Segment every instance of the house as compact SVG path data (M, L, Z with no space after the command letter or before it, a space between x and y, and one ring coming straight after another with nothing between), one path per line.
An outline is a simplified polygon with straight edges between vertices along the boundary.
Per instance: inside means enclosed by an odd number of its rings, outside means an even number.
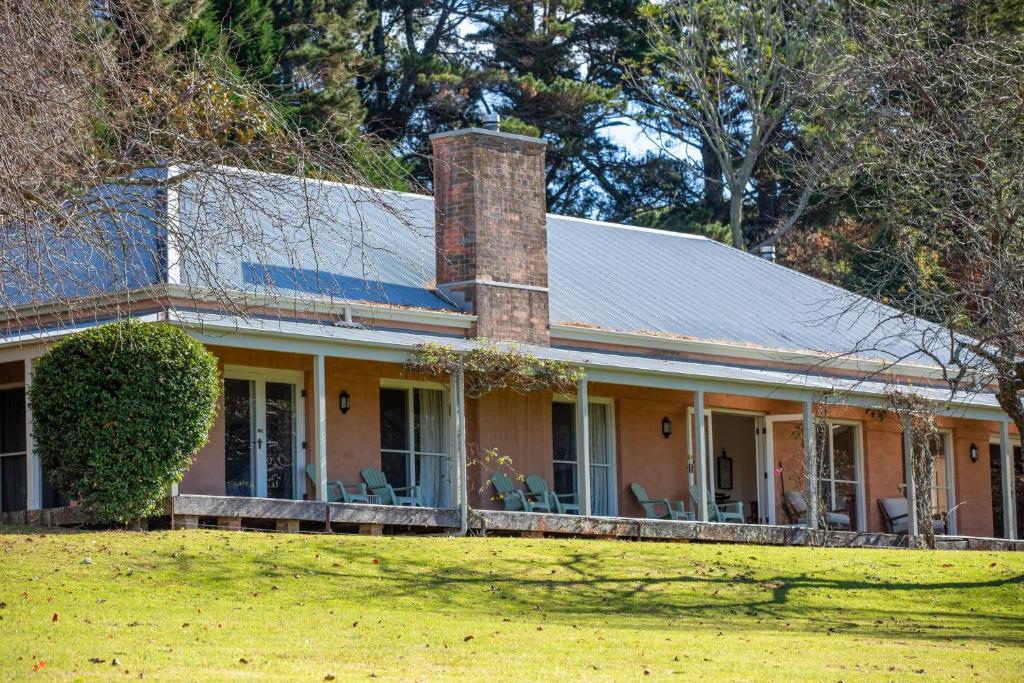
M905 323L888 309L794 271L704 238L545 213L544 141L487 129L467 129L434 135L435 196L370 192L326 181L303 188L317 197L318 216L265 188L263 195L234 196L229 185L192 178L168 193L142 241L155 246L158 255L120 263L123 287L72 321L49 319L39 306L36 326L9 327L0 345L0 487L3 512L57 504L31 448L31 420L24 399L34 360L51 340L112 315L112 301L131 293L133 315L183 326L218 357L225 379L220 411L207 445L172 494L184 505L229 500L326 501L328 480L358 482L364 467L380 468L394 486L420 485L427 509L458 510L463 497L476 511L502 508L488 479L498 465L482 456L493 449L510 460L514 472L540 474L559 494L575 494L582 516L637 519L645 513L629 485L641 483L652 498L680 501L701 520L714 519L709 499L742 503L742 520L749 525L787 525L783 492L802 490L807 476L829 509L845 511L859 533L886 530L878 500L904 496L905 447L898 420L877 414L893 381L934 402L943 429L930 507L949 535L1015 538L1022 533L1012 467L1021 468L1019 441L990 391L951 394L937 366L910 341ZM496 392L467 400L454 378L410 377L402 368L410 353L429 341L468 351L479 338L508 342L541 358L568 361L586 373L574 394ZM228 210L248 216L259 246L200 230ZM944 331L917 320L914 339ZM814 415L828 423L815 439ZM279 187L301 183L281 176Z

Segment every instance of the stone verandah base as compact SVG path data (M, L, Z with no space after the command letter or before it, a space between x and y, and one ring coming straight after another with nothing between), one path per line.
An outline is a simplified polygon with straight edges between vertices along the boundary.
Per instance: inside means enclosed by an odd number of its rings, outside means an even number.
M513 535L535 538L550 536L677 542L739 543L761 545L839 547L908 548L908 537L899 535L827 530L812 530L800 527L696 522L479 510L471 510L468 528L471 535ZM355 532L368 535L382 535L385 531L407 533L449 533L460 526L457 510L211 496L181 495L168 500L167 510L173 529L191 529L206 527L239 530L257 525L262 529L294 533L301 530ZM75 508L57 508L43 511L0 513L0 525L47 527L80 525L84 521ZM999 550L1024 551L1024 541L971 537L937 537L936 548L951 550Z

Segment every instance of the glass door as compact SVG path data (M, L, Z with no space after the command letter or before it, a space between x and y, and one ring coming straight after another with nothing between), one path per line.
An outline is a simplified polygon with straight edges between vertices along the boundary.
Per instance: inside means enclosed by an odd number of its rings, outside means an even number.
M24 387L19 386L0 390L0 512L20 511L27 508L26 431L25 395Z
M614 463L614 454L611 412L612 404L600 402L591 402L589 406L591 501L591 514L602 516L611 516L617 514L617 507Z
M256 473L255 381L245 379L225 378L224 383L225 459L225 496L257 496Z
M578 495L578 471L575 429L575 407L571 402L552 402L552 430L554 491L559 494L569 494Z
M448 442L448 406L447 395L443 390L424 387L381 387L380 392L381 468L390 484L398 489L414 485L420 486L424 506L448 508L451 504L452 476Z
M862 502L860 498L860 482L858 458L858 427L846 424L829 424L829 433L818 441L826 445L826 451L820 455L820 470L821 493L826 510L849 515L853 529L859 528L859 512Z
M265 450L266 474L266 497L285 499L294 497L296 493L296 445L295 441L296 425L296 385L289 383L267 381L264 386L263 417L266 441Z
M302 469L300 447L302 430L301 373L294 373L294 377L278 377L256 371L226 370L224 384L225 462L225 494L231 496L250 496L286 499L300 498L303 480L299 475Z

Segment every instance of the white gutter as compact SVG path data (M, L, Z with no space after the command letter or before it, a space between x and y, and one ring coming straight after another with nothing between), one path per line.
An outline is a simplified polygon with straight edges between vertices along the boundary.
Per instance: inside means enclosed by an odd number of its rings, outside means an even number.
M462 330L470 329L477 319L475 315L450 311L411 308L319 297L297 297L241 292L214 292L210 290L199 290L176 284L165 284L118 292L83 297L75 300L73 309L83 311L111 306L138 304L162 297L182 298L197 303L232 304L243 310L251 308L269 308L280 312L319 313L341 317L350 323L352 316L378 321L419 324ZM8 309L5 314L0 314L0 321L24 319L51 314L66 314L70 308L68 302L46 304L28 304Z
M942 369L937 367L903 362L891 362L848 354L841 355L807 351L785 350L739 344L617 331L554 323L550 325L551 338L572 342L595 343L718 356L726 358L773 362L797 363L824 369L832 369L868 373L889 372L906 377L914 377L941 381L943 377Z

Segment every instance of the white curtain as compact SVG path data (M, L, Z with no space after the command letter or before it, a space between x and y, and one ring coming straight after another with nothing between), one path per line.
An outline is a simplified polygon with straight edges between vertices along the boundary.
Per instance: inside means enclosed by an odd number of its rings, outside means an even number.
M612 495L611 472L611 448L608 442L607 405L599 403L590 403L589 408L589 423L591 458L591 509L593 515L610 515L612 511L610 496Z
M429 389L417 389L418 399L418 413L416 417L416 463L425 506L448 507L450 503L450 478L448 462L447 402L443 391Z

